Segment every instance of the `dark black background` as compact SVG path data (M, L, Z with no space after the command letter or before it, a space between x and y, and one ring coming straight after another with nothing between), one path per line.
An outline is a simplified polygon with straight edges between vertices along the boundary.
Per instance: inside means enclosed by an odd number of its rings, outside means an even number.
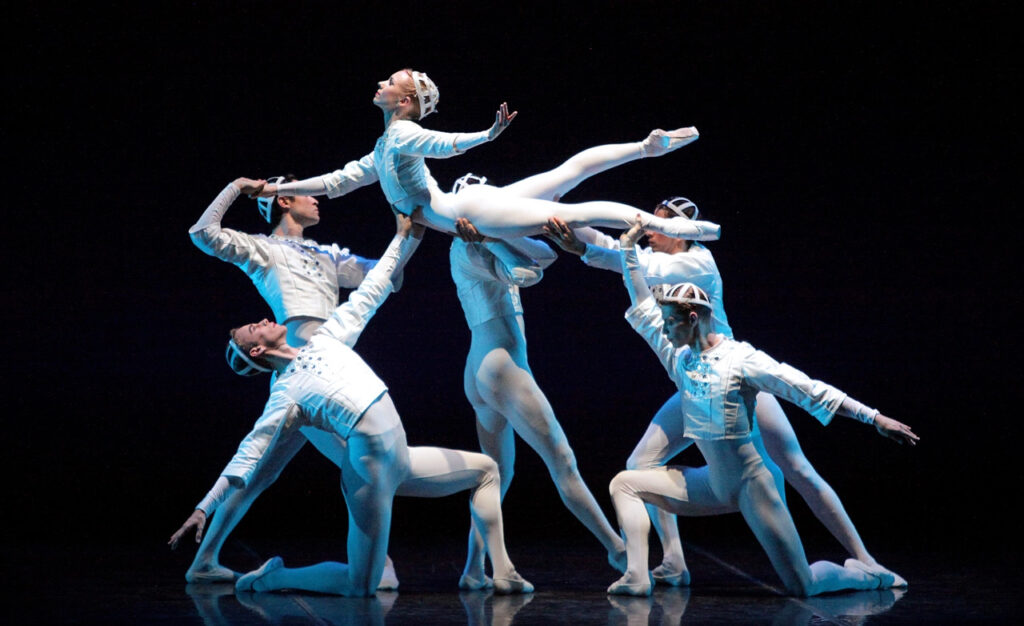
M787 409L809 458L840 494L871 549L917 546L948 566L947 555L1017 555L1014 514L1019 491L1020 279L1016 263L1019 202L1009 186L1019 178L1018 104L1008 95L1021 76L1008 3L972 3L971 8L900 2L857 5L623 2L558 5L526 2L485 8L483 3L113 3L69 11L43 5L23 6L7 25L5 144L7 148L5 315L7 319L7 541L150 542L156 551L212 483L263 406L268 381L237 378L221 357L227 328L270 313L244 274L194 249L186 231L223 186L238 175L322 174L368 152L382 129L380 112L370 104L376 81L407 65L428 72L440 87L441 107L425 126L448 131L485 129L503 99L520 115L499 141L429 166L443 187L468 170L503 184L546 169L591 144L641 140L651 128L697 125L701 140L672 156L626 165L582 184L566 200L613 199L648 208L667 195L686 194L723 227L723 239L711 245L725 280L727 309L737 336L912 425L923 439L916 449L900 448L847 419L823 429L795 408ZM620 318L628 302L619 278L565 256L523 295L533 371L556 409L591 488L611 515L606 487L673 386L645 345ZM468 333L448 274L446 237L430 232L406 273L405 288L386 303L360 340L359 351L390 387L412 443L476 449L473 416L460 386ZM334 551L347 523L335 468L310 449L301 453L238 529L239 536L266 540L288 532L328 538ZM584 539L586 532L561 505L539 458L520 441L517 474L505 506L510 546L526 537ZM308 234L376 257L391 238L394 220L376 185L322 204L323 223ZM396 503L395 548L465 533L465 502L460 498ZM743 527L736 517L685 522L684 534L697 541ZM253 232L266 228L244 198L227 214L226 225ZM824 534L794 493L789 498L802 533L811 538Z

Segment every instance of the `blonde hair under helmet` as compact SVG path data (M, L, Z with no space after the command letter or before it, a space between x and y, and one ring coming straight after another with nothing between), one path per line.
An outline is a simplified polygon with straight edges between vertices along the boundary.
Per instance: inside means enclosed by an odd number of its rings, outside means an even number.
M411 71L411 74L415 89L420 111L419 119L421 120L431 113L435 112L439 99L439 92L434 82L424 73L416 71Z

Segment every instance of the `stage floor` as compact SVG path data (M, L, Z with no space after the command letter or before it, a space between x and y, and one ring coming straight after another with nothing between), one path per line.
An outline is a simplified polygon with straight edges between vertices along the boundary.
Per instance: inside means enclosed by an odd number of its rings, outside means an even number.
M8 563L9 616L4 623L204 624L208 626L227 624L488 624L945 624L1020 623L1019 572L1007 559L990 559L974 564L953 564L934 554L885 554L884 562L909 580L909 588L841 594L805 599L784 597L778 593L778 579L748 536L731 547L686 544L693 581L690 588L657 588L652 598L630 598L606 595L604 589L617 578L595 544L520 544L514 553L519 571L536 585L537 592L524 596L496 596L488 592L460 592L455 588L461 568L461 547L455 544L418 546L406 543L391 546L401 583L399 592L382 592L372 599L351 599L303 593L235 593L232 585L186 585L182 576L191 553L170 553L159 543L145 547L69 546L15 546L6 555L22 563ZM324 543L306 540L279 547L288 565L302 565L326 558ZM268 557L240 540L231 540L221 561L241 569L255 566Z

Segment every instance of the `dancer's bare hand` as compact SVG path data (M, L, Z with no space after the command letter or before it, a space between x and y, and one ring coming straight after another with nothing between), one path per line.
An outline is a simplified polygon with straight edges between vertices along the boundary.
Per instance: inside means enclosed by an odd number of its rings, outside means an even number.
M507 103L503 102L496 113L495 121L488 133L488 141L493 140L510 125L511 121L516 117L518 112L514 111L510 114L508 110Z
M425 226L417 222L411 217L393 209L396 220L396 234L403 238L408 238L411 234L414 238L421 239L425 230Z
M543 226L544 236L566 251L576 255L581 256L586 253L586 244L578 239L574 231L561 219L557 217L553 217L548 220L547 224Z
M266 180L260 179L251 179L243 177L239 177L232 183L237 187L238 187L241 193L250 197L254 197L261 192L266 184Z
M171 537L168 543L172 550L176 548L181 538L193 528L195 529L195 539L196 543L200 543L202 538L207 519L206 513L199 509L196 509L181 527Z
M486 241L487 237L480 233L470 221L466 218L457 218L455 223L456 229L456 236L462 240L469 243L473 243Z
M874 423L876 428L881 435L894 440L901 444L907 443L913 446L919 441L919 437L913 433L909 426L879 413L875 418Z
M642 216L638 213L636 220L629 229L623 232L620 236L620 246L623 248L632 248L644 235L645 229L642 220Z

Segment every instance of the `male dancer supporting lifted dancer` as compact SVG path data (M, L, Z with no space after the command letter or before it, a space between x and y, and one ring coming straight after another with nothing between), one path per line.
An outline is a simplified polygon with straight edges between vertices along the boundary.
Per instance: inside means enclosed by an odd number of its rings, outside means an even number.
M276 443L294 429L321 430L332 436L310 436L315 443L331 450L327 455L340 466L349 514L348 564L327 562L304 568L286 569L278 556L238 580L238 589L261 591L296 589L352 596L373 595L383 569L389 530L392 498L397 491L411 495L446 495L476 484L472 505L475 523L485 530L497 593L530 593L534 587L517 574L504 548L495 466L477 454L426 448L419 457L434 461L429 469L412 460L398 414L383 383L351 348L367 322L392 289L390 277L404 259L403 247L413 226L408 218L398 215L400 231L377 266L300 351L286 343L286 327L265 320L234 329L228 349L254 369L277 372L278 376L263 414L198 510L171 539L172 546L192 528L200 529L208 510L213 511L234 485L244 486ZM476 475L481 471L489 478L481 481Z
M837 413L875 426L882 435L913 446L918 439L909 427L859 403L842 392L774 359L748 345L712 331L710 298L703 290L689 283L676 284L652 296L641 271L635 248L643 229L639 221L620 237L624 279L632 304L625 317L653 349L681 392L682 448L695 442L709 464L705 468L665 467L620 472L609 485L621 528L626 536L628 563L626 574L607 589L612 594L651 595L647 538L651 523L644 505L649 503L681 515L704 515L739 510L769 557L789 594L808 597L826 592L891 587L896 579L888 570L872 568L852 558L842 566L822 560L809 566L797 530L751 438L756 393L766 391L800 405L826 424Z

